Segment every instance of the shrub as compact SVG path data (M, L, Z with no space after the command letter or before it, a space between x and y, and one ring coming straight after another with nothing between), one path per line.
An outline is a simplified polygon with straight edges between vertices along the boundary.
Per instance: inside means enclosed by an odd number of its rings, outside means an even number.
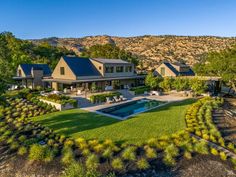
M195 143L194 148L195 151L201 154L208 154L209 153L208 150L206 143L204 141L200 141L200 142Z
M145 147L145 154L147 158L153 159L157 157L157 153L156 153L155 149L149 147Z
M72 163L64 170L64 174L60 177L97 177L101 176L97 171L89 169L90 170L88 170L84 167L82 163L79 162L79 163L74 162Z
M13 150L14 150L18 149L19 145L19 143L17 142L12 142L10 145L10 149Z
M184 152L184 157L187 159L191 159L192 157L192 156L191 152L187 151Z
M172 154L166 154L165 152L164 159L163 160L166 165L171 166L175 165L176 163L175 159L170 155Z
M150 87L148 86L140 86L138 87L133 87L129 90L132 91L133 91L135 95L142 94L144 94L144 92L149 91L150 91Z
M74 162L75 161L73 152L71 148L72 147L64 147L62 151L62 157L61 162L66 165L67 165Z
M21 135L18 139L20 142L24 142L26 140L26 136L25 135Z
M20 146L17 153L19 155L25 155L27 152L27 148L24 146Z
M43 146L38 144L34 144L30 146L29 153L29 160L36 161L42 161L44 160L45 150L45 146Z
M112 158L113 154L113 152L111 148L107 148L103 153L102 156L105 158Z
M136 164L138 168L139 169L143 170L149 168L149 166L150 166L148 162L145 158L143 158L139 159L136 163Z
M219 153L215 148L211 148L211 154L216 155L220 154Z
M135 154L136 148L134 147L128 147L125 149L124 150L122 153L122 158L126 160L129 160L134 161L136 158L136 152Z
M114 169L117 170L122 170L124 168L124 164L121 158L116 158L114 159L113 159L111 164Z
M107 101L106 100L106 97L120 96L121 94L118 92L110 92L112 93L108 93L93 95L91 95L90 98L89 98L92 103L103 102Z
M227 158L227 154L226 156L225 152L220 152L219 155L220 153L220 158L225 161Z
M164 151L166 154L170 154L171 156L176 157L179 153L179 149L173 144L169 145Z
M94 154L92 154L88 156L86 160L86 167L89 169L96 169L98 167L99 163L99 158Z

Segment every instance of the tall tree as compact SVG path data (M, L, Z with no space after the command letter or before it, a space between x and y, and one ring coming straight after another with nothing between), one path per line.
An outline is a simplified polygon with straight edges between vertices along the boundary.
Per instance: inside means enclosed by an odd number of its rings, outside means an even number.
M201 62L195 65L194 68L195 72L199 75L204 75L217 76L222 77L223 82L225 82L225 83L236 91L236 46L233 47L233 48L220 52L213 52L207 55L203 58Z

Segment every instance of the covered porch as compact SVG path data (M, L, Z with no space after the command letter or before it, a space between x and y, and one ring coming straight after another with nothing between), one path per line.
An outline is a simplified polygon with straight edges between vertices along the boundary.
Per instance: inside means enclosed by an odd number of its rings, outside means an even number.
M99 92L115 90L122 89L129 89L129 88L138 86L144 84L144 76L134 76L132 77L127 77L107 78L99 78L95 79L79 80L59 79L43 79L43 83L44 82L50 83L51 87L55 90L59 91L63 91L65 93L70 93L79 94L83 92Z

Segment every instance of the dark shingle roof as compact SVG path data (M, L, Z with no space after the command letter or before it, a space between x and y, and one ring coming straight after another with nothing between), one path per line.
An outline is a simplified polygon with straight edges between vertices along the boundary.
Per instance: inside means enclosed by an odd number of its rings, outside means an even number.
M194 76L195 74L191 68L190 67L188 72L180 72L175 69L172 65L172 64L168 62L164 62L164 63L170 70L176 74L176 76ZM182 65L180 66L184 66L186 65Z
M32 68L38 70L43 70L44 77L45 76L50 76L51 74L51 70L47 64L20 64L20 65L26 76L30 76L31 74L31 72Z
M76 77L81 76L101 76L99 72L96 68L92 63L89 58L72 57L65 56L63 58L72 71L76 76Z

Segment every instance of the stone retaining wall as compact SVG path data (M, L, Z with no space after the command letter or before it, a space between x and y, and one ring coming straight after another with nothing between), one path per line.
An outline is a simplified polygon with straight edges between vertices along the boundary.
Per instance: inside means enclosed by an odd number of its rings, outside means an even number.
M50 101L42 99L39 100L41 101L56 107L56 109L61 111L64 110L73 109L74 107L72 104L68 103L64 105Z

